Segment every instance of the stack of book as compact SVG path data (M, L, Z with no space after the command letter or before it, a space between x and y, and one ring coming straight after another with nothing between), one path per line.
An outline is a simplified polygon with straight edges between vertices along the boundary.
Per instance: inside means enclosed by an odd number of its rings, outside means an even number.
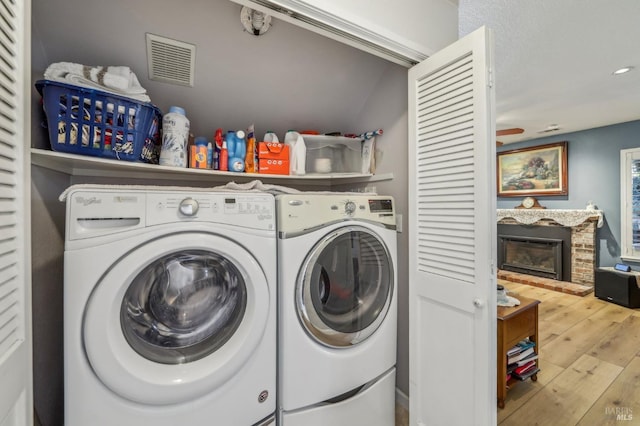
M521 341L512 348L507 351L507 378L515 378L519 380L525 380L540 371L537 365L538 356L535 352L535 342L526 339Z

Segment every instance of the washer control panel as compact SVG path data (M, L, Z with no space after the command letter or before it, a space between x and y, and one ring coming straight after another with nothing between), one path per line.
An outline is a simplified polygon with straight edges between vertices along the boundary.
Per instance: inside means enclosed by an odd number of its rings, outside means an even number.
M197 201L192 198L186 198L180 202L179 206L179 210L183 215L188 216L195 216L199 209L199 205Z
M274 231L276 219L275 200L274 196L267 193L235 192L219 192L142 189L82 189L74 189L67 195L66 232L66 241L80 240L105 235L127 232L135 229L158 225L182 222L203 222L240 227L249 229Z
M251 193L244 194L230 193L209 193L205 192L199 193L164 193L160 191L147 193L147 221L149 225L185 221L211 222L249 227L260 229L275 229L275 199L271 194Z

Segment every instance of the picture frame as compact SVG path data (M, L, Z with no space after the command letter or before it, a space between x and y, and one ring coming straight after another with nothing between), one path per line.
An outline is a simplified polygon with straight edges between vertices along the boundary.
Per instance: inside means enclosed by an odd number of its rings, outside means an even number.
M540 196L551 196L568 195L568 173L567 148L569 144L565 141L554 143L505 151L497 153L497 197Z

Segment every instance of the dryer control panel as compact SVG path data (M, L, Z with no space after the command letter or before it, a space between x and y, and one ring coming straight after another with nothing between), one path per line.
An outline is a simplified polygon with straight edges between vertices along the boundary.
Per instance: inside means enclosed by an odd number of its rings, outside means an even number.
M393 198L389 196L346 194L310 194L301 193L297 194L284 194L276 197L277 211L277 223L279 232L298 232L331 223L348 220L363 221L380 225L390 229L395 229L396 223Z

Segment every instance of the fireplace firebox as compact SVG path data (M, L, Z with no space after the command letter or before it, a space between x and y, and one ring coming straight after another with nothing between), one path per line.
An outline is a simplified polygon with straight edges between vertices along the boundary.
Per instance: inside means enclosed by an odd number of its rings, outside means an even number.
M563 281L571 281L571 229L566 227L549 227L530 225L520 225L498 224L498 265L499 269L543 277Z
M526 237L525 238L505 235L500 235L503 242L502 247L504 251L501 269L507 270L550 278L558 280L562 280L562 250L563 240Z

